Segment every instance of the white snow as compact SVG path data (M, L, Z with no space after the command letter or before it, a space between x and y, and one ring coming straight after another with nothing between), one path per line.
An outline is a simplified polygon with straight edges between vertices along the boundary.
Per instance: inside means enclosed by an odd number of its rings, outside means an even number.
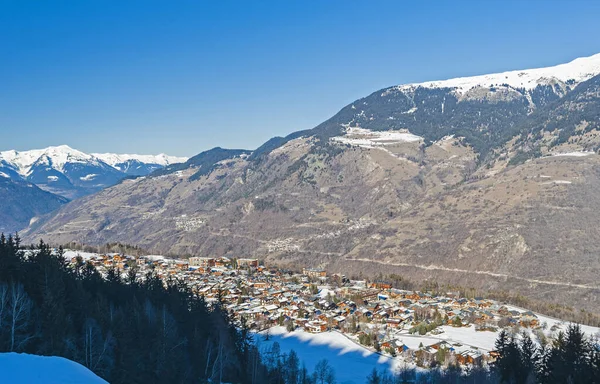
M48 176L47 178L48 182L54 182L58 181L58 176Z
M10 178L9 175L5 174L7 173L1 172L0 173L0 177L9 178Z
M445 333L435 336L438 338L453 343L457 342L461 344L471 346L488 352L494 349L494 343L499 333L488 331L476 331L473 325L467 327L463 327L441 326Z
M80 180L85 181L93 180L93 179L99 175L96 174L89 174L83 177L80 177Z
M52 168L62 172L63 168L66 163L81 163L94 162L95 159L91 156L80 151L73 149L66 145L53 146L43 149L24 151L16 151L12 150L0 152L0 160L4 160L20 174L24 176L28 175L33 165L37 163L49 164L52 163Z
M423 140L421 136L414 135L405 130L377 131L356 127L347 127L344 135L342 136L332 137L331 140L345 144L354 145L367 148L379 147L393 145L401 143L417 142Z
M143 257L146 259L152 261L162 261L166 259L165 256L159 255L148 255Z
M545 185L550 184L572 184L572 182L571 181L563 180L554 180L552 181L541 183Z
M547 323L547 329L545 333L549 334L551 333L555 336L561 331L566 331L567 327L572 323L536 313L536 315L541 325L542 324ZM600 328L591 326L584 325L580 325L581 329L586 335L588 337L597 336L595 337L600 337ZM510 305L506 305L507 309L512 310L516 310L520 312L525 312L528 310L523 308ZM554 325L556 328L554 332L549 332Z
M118 164L126 162L130 160L135 160L147 164L157 164L163 166L165 166L176 163L182 163L187 161L188 157L183 157L169 156L162 153L158 155L148 155L126 154L100 153L94 153L91 155L114 167Z
M290 333L283 327L274 327L269 330L269 341L265 340L264 333L256 336L259 348L263 353L270 349L274 342L279 343L282 353L288 353L293 349L297 354L301 362L305 364L308 371L312 373L317 362L326 358L335 372L336 382L340 384L363 384L375 366L380 371L385 368L392 371L401 365L401 360L380 355L369 350L350 340L339 332L329 332L313 334L298 330Z
M551 84L557 80L562 82L566 82L572 80L574 85L587 80L600 73L600 53L589 57L578 58L568 63L558 65L549 67L524 70L517 70L477 76L456 78L447 80L408 84L395 87L399 90L403 90L416 89L417 87L434 88L454 88L458 94L463 94L473 88L478 87L490 87L494 85L498 86L505 84L515 88L524 88L528 90L535 89L538 85L547 84Z
M333 296L335 296L335 292L326 288L322 288L318 293L318 297L323 298L321 299L327 298L330 294Z
M557 153L553 153L552 156L555 157L583 157L588 156L596 154L593 152L579 151L581 152L575 152Z
M65 250L63 256L68 260L70 260L75 257L80 256L85 260L89 260L91 258L95 257L99 257L99 255L95 253L86 252L69 250Z
M41 383L48 384L99 384L107 382L96 375L86 367L70 360L60 357L54 357L12 353L0 353L0 380L2 383L21 384L37 384Z
M70 163L83 163L96 165L107 164L115 169L115 164L131 160L137 160L143 163L152 164L157 164L164 166L175 163L188 161L186 157L180 157L170 156L163 154L156 155L112 154L108 153L102 154L87 154L65 145L47 147L46 148L26 151L18 151L12 150L0 152L0 161L4 160L7 166L14 170L23 176L27 176L30 172L33 164L46 164L59 171L63 172L65 164Z

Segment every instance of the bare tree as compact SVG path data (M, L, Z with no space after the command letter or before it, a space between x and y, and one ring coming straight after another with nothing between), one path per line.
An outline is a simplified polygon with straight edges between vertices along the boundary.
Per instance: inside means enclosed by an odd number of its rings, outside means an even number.
M10 298L8 319L10 332L10 351L12 352L18 349L20 350L32 337L32 335L26 335L26 331L30 321L32 305L31 301L24 289L22 284L16 284L12 283L10 287Z
M6 329L5 325L8 319L9 305L9 290L7 284L1 284L0 287L0 348L4 348L5 336L5 329Z
M318 362L315 367L315 372L314 372L316 380L318 384L331 384L335 383L335 374L333 368L329 364L328 360L324 359Z
M85 351L84 363L86 367L95 372L103 371L107 371L112 368L113 360L112 356L114 341L110 331L104 338L101 329L94 319L87 319L84 328L84 353Z

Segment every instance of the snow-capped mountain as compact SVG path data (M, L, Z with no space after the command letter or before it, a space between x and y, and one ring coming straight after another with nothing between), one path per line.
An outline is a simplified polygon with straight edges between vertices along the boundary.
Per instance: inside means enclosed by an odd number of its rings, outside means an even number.
M453 88L457 94L464 94L474 88L482 87L486 88L503 86L518 89L532 90L539 86L553 85L565 85L573 87L584 81L588 80L600 73L600 53L592 56L579 58L567 63L549 67L539 68L524 70L516 70L499 73L457 78L439 81L432 81L420 83L408 84L396 87L401 90L413 89L418 87L431 88Z
M95 153L91 155L101 160L124 173L133 176L140 176L148 174L156 170L172 164L186 162L189 158L183 157L169 156L165 154L153 155L120 154L104 153Z
M45 190L71 199L95 192L104 188L115 184L125 177L146 175L155 170L177 161L185 161L185 158L170 157L163 154L156 156L101 154L87 154L65 145L36 150L22 151L11 150L0 152L0 172L14 180L24 180L35 184Z

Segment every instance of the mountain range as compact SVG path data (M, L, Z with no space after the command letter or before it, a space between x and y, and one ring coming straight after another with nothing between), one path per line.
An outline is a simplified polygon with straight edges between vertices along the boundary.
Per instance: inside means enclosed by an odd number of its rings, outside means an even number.
M76 241L92 244L118 241L169 254L243 257L252 256L283 265L309 265L358 276L395 273L452 284L496 290L517 290L528 296L595 310L599 301L600 245L600 155L600 54L552 67L389 87L355 101L317 127L270 140L254 151L214 148L177 165L168 165L145 177L128 180L76 200L32 224L24 234L27 241L42 239L57 243Z
M0 205L0 230L8 232L18 230L27 226L32 218L45 214L73 199L93 193L115 184L128 177L144 176L165 166L180 162L185 162L188 158L168 156L163 154L155 156L103 154L87 154L64 145L39 150L21 151L12 150L0 152L0 194L2 198Z

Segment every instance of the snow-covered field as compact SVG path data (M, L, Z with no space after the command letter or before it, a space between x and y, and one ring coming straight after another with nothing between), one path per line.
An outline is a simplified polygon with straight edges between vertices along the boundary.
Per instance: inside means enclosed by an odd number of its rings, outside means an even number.
M545 333L551 336L555 336L561 331L565 332L570 323L565 321L536 313L540 324L546 323L547 327ZM600 328L586 325L581 325L581 330L589 337L595 336L600 338ZM528 311L526 309L522 308L511 305L505 305L510 310L516 310L522 312ZM555 330L551 331L554 326Z
M338 383L343 384L363 383L375 366L379 371L386 370L392 372L397 371L399 367L405 366L414 367L413 363L408 363L400 356L394 358L378 354L364 347L353 340L336 331L314 334L299 330L290 333L283 327L274 327L269 330L269 340L265 340L265 331L256 336L256 342L263 353L269 350L275 341L279 343L282 353L288 353L293 349L311 373L317 362L326 358L335 371ZM457 351L474 348L484 353L494 350L494 345L500 331L476 331L474 326L461 327L443 326L436 329L444 331L436 335L428 334L423 336L410 334L405 330L397 332L394 337L413 350L419 349L420 345L427 346L443 341L453 344ZM546 324L544 332L547 336L556 336L560 330L565 330L570 323L537 314L540 324ZM582 330L589 337L595 336L600 338L600 328L588 326L581 326ZM526 311L525 309L512 306L506 306L511 310Z
M301 363L305 364L310 374L314 370L316 363L326 358L335 371L336 382L340 384L363 384L375 366L379 371L386 369L392 371L401 364L400 360L382 356L369 350L354 342L338 332L328 332L317 334L313 334L298 330L290 333L283 327L272 327L270 331L269 341L265 340L264 333L255 337L261 351L269 350L275 341L279 343L282 353L288 353L292 349L297 353Z
M67 260L70 260L78 256L82 257L83 260L87 260L93 257L98 257L100 256L96 253L92 253L80 251L66 250L65 249L63 257L64 256Z
M331 138L331 140L346 144L369 148L373 148L411 142L417 142L423 140L423 138L405 131L393 130L395 131L373 131L357 127L347 127L345 135Z
M577 152L564 152L554 153L553 152L552 157L584 157L596 154L593 152L579 151Z
M79 364L65 358L13 353L0 353L0 383L23 384L102 384L108 383L97 376L87 368Z

